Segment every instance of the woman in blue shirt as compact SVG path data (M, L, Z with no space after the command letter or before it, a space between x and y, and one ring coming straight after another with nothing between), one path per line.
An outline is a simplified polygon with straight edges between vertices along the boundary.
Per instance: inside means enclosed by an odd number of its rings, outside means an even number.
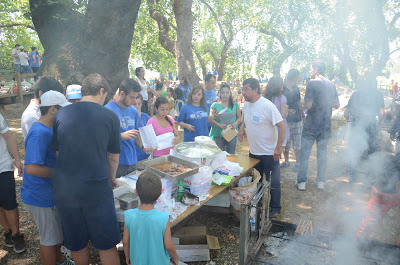
M208 112L205 106L205 92L204 87L198 86L190 90L186 103L181 109L179 115L177 119L178 125L184 129L184 142L194 142L196 136L208 136L209 132L208 131L207 122Z
M182 100L183 100L185 103L188 97L189 92L192 88L192 85L190 84L185 76L182 76L180 79L180 85L179 83L178 88L182 89L183 93L184 91L184 96Z

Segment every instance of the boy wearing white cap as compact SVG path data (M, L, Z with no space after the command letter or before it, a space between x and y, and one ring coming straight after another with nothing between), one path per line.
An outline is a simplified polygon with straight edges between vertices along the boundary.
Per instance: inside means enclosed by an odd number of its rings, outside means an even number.
M25 158L25 168L23 176L23 184L21 187L21 199L24 204L25 209L32 215L39 230L40 240L40 253L42 264L57 264L70 265L75 263L66 259L61 253L60 248L63 238L61 223L57 210L55 206L53 190L53 171L56 161L56 152L49 148L53 134L53 121L59 109L70 104L66 99L64 95L56 91L51 90L41 95L39 107L41 112L41 116L38 121L33 124L25 140L25 147L26 151Z
M67 86L66 91L66 97L68 101L68 102L72 103L79 102L82 98L81 90L81 86L76 84L72 84L72 85Z

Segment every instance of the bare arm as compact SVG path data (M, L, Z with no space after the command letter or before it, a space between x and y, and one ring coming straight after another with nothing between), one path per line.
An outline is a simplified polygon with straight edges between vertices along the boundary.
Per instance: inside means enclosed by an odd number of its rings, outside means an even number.
M304 118L305 117L303 109L303 105L301 101L299 101L299 109L301 117Z
M245 137L245 131L246 125L245 127L245 123L243 120L242 124L239 129L238 135L238 139L240 142L244 142L243 141Z
M286 133L286 125L284 121L282 119L282 121L276 124L275 124L278 128L278 140L277 145L274 152L274 160L277 161L280 159L282 152L282 148Z
M54 169L43 165L33 164L26 164L25 167L26 173L30 175L44 178L48 178L52 177Z
M12 131L7 131L6 133L2 134L7 144L9 150L12 156L14 157L15 161L15 166L17 167L19 176L22 176L23 170L23 166L19 155L17 143L15 138L11 132Z
M178 265L179 261L179 258L176 252L175 246L174 245L172 241L170 227L170 221L168 221L164 234L164 242L165 248L168 252L172 259L175 264Z
M288 105L286 104L282 104L280 110L280 112L283 118L286 118L288 115Z
M180 127L184 129L186 129L190 131L195 131L195 130L194 126L183 122L177 122Z
M211 124L220 128L225 129L227 125L219 123L216 121L215 121L214 117L216 113L216 110L213 108L210 109L210 114L207 119L207 122L211 123Z
M113 153L107 152L107 160L109 169L110 179L111 183L114 189L117 186L116 181L116 174L118 166L119 160L119 154L115 154Z
M125 254L126 262L129 265L131 264L130 259L130 255L129 251L130 245L130 236L127 228L125 223L124 227L123 238L122 240L124 253Z

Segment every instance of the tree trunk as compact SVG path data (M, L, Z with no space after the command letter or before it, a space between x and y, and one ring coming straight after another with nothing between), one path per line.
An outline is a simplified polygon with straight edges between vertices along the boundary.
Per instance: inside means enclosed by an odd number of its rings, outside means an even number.
M193 16L191 10L193 0L175 0L172 2L175 19L177 25L176 29L177 33L177 40L172 40L169 35L169 31L170 27L167 18L157 10L155 8L155 0L147 0L150 7L149 10L150 16L157 22L159 30L159 41L162 47L171 53L175 58L177 67L178 77L186 76L192 85L198 85L200 80L196 72L192 50L193 20Z
M228 45L225 44L223 49L221 53L221 56L219 62L219 66L217 72L218 70L218 81L223 81L224 73L224 69L227 57L228 57L228 51L230 44Z
M175 50L176 59L176 63L178 68L178 76L187 76L188 80L194 85L198 85L200 80L196 72L193 55L192 48L193 26L193 16L191 8L192 6L193 0L173 0L173 9L177 26L177 38Z
M194 46L193 48L193 52L194 51L200 63L202 70L203 80L204 78L207 74L207 70L204 60L201 55Z
M62 82L64 86L72 83L81 82L87 74L98 73L105 77L114 91L116 90L123 79L129 77L128 63L133 36L134 27L141 2L141 0L117 0L113 1L103 0L89 0L85 14L74 11L68 2L44 0L29 0L33 23L46 53L39 74L52 76Z

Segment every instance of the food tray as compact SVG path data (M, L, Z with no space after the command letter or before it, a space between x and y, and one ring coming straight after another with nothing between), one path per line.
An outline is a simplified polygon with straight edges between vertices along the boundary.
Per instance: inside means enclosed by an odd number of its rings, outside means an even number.
M163 177L172 181L178 181L187 177L195 174L198 173L199 169L199 165L195 163L178 158L174 156L168 155L156 158L142 162L141 163L145 168L151 170L156 173ZM191 168L191 170L185 172L177 175L171 175L159 170L152 167L153 166L164 163L166 162L171 162L185 166L189 168Z

